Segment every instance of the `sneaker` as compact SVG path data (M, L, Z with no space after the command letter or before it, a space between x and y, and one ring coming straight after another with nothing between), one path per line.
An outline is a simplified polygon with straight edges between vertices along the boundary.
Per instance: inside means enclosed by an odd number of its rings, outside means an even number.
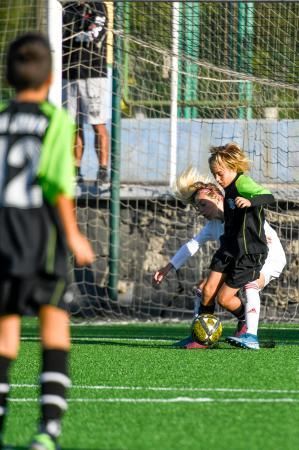
M197 349L207 349L208 347L208 345L204 345L199 343L195 341L190 341L192 342L187 343L183 348L190 350Z
M192 342L193 342L193 340L192 336L188 336L188 337L181 340L172 344L173 347L184 348L185 348L186 345Z
M239 337L244 334L246 334L247 330L247 326L244 320L238 322L236 330L234 334L234 337Z
M107 183L108 181L108 172L107 167L101 167L98 169L97 176L97 180L98 184Z
M40 433L35 436L30 446L29 445L29 450L59 450L59 448L56 443L51 437L49 434L45 433Z
M232 345L238 347L250 349L254 350L258 350L260 349L259 342L257 336L249 333L245 333L239 337L228 337L226 340Z

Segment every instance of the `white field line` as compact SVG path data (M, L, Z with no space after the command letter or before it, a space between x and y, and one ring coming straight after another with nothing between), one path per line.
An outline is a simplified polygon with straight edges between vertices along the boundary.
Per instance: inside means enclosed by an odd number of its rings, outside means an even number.
M80 342L80 341L84 342L85 341L107 341L105 340L114 341L123 341L144 342L165 342L170 343L173 341L177 341L179 340L174 338L164 339L152 337L142 338L110 337L106 336L108 337L72 337L71 340ZM30 337L26 336L25 336L20 338L22 339L20 340L25 341L29 340L32 341L40 341L40 338L35 336Z
M117 386L95 385L73 385L70 389L95 390L107 390L146 391L154 391L161 392L165 391L170 392L216 392L239 393L243 392L246 393L255 393L278 394L299 394L299 390L275 389L264 389L242 388L218 388L214 387L210 388L198 387L199 388L185 387L159 387L151 386L153 387L145 386ZM37 388L40 386L37 384L11 384L11 387L15 389L20 388Z
M299 399L287 398L262 398L252 399L248 398L220 399L205 397L194 398L186 397L178 397L174 398L167 399L151 398L140 398L136 399L132 398L83 398L69 399L67 403L131 403L135 404L146 403L299 403ZM37 399L29 398L12 398L8 400L11 402L20 403L37 402Z

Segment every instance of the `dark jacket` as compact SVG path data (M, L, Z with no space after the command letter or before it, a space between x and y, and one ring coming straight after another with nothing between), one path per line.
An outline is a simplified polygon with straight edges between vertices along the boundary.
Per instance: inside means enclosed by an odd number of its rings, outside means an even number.
M103 2L85 2L81 4L77 2L63 3L63 78L69 80L92 78L107 77L107 31L108 21L107 8Z
M222 251L238 258L245 254L263 254L268 252L267 244L264 229L264 212L263 205L273 203L275 200L271 192L267 190L258 184L248 176L239 173L230 185L225 188L224 210L225 228L224 234L220 239ZM236 197L243 197L250 200L252 207L240 208L236 207L235 202Z

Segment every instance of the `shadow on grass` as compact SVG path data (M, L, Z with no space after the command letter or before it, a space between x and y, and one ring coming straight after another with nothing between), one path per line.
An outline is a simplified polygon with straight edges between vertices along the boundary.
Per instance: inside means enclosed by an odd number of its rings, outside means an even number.
M61 447L61 450L107 450L107 448L91 447L86 448L76 447ZM8 445L3 447L3 450L28 450L28 446L24 447L25 446L16 446ZM122 449L116 448L112 448L108 450L120 450Z

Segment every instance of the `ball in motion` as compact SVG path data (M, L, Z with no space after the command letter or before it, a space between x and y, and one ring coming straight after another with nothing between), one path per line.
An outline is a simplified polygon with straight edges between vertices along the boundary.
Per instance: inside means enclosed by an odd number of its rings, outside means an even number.
M211 346L217 342L220 338L222 334L222 325L219 319L215 316L211 314L203 314L196 316L192 324L192 328L191 330L193 338L195 341L201 344Z

